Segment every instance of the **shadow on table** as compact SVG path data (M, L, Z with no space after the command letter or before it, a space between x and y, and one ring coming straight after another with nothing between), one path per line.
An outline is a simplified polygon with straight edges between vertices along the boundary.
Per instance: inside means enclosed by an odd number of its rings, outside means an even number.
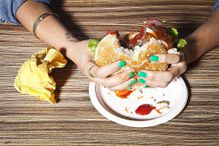
M63 24L71 31L72 35L79 40L89 39L88 38L88 37L79 26L72 16L67 13L63 10L63 1L53 1L52 8L54 12L58 13ZM78 67L72 62L72 61L68 59L68 63L67 64L64 68L60 69L55 69L52 73L52 74L57 85L57 88L55 92L56 101L58 102L62 99L60 99L61 89L65 84L70 77L74 72L72 71ZM66 54L66 51L64 47L62 51L61 49L62 54Z
M63 10L63 2L62 0L60 1L53 1L52 7L53 11L59 14L60 16L60 18L62 22L71 32L74 36L76 38L79 40L89 39L89 38L83 31L77 23L77 21L70 15Z
M64 68L59 69L55 69L52 71L52 75L54 79L54 80L56 83L56 87L55 94L56 102L60 102L61 101L60 96L60 95L62 91L63 90L61 90L64 85L65 85L68 80L74 73L74 70L78 67L70 60L68 60L68 62Z
M184 17L186 18L181 18L187 22L187 27L182 26L184 25L179 25L179 27L177 27L177 28L180 33L180 37L183 38L184 38L189 35L198 28L200 24L194 24L194 22L193 21L185 20L188 18ZM191 86L188 79L187 79L185 75L182 75L182 77L184 80L188 90L188 100L186 104L186 105L183 110L185 110L186 106L187 107L191 100L192 94ZM199 61L198 60L193 63L189 64L187 70L191 70L199 64ZM189 26L191 27L188 27Z
M185 76L186 75L182 75L182 77L184 80L187 86L188 90L188 101L186 107L188 105L190 101L192 96L191 85L190 86L189 82ZM187 70L191 70L195 67L199 65L198 64L201 62L198 60L193 63L189 64Z

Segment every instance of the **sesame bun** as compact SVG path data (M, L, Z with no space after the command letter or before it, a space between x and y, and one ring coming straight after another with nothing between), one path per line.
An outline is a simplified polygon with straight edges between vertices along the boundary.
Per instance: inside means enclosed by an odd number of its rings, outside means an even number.
M152 70L163 71L167 69L168 67L168 65L164 63L159 63L153 62L150 60L150 56L151 56L154 54L166 54L167 52L166 48L163 46L161 41L158 41L153 38L151 38L148 42L141 46L135 46L133 50L125 49L119 49L119 59L124 60L126 61L128 66L129 66L137 71L142 70Z
M94 59L97 65L99 66L103 66L109 64L110 64L119 60L118 52L118 48L120 48L121 47L119 41L119 39L118 39L116 34L109 34L105 36L98 44L96 50L95 57Z

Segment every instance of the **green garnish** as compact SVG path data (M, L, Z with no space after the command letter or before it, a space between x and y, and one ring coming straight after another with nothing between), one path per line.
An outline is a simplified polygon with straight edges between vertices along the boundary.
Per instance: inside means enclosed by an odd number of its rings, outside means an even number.
M93 56L95 55L97 44L98 46L99 41L94 39L90 39L88 43L88 46L89 50Z
M177 29L175 28L171 28L170 31L171 35L176 38L177 38L179 34Z
M187 45L187 41L184 39L180 39L177 44L177 48L183 48Z

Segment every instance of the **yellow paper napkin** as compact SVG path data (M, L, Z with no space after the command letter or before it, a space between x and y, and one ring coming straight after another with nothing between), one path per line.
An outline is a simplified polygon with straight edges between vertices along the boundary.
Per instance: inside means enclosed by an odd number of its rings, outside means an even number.
M43 50L34 55L29 59L22 64L15 79L14 86L19 93L23 94L27 94L38 97L39 99L45 101L49 101L53 105L56 101L54 92L56 88L56 83L55 83L53 78L50 74L53 68L62 68L66 65L67 61L61 53L55 49L51 48L47 48Z

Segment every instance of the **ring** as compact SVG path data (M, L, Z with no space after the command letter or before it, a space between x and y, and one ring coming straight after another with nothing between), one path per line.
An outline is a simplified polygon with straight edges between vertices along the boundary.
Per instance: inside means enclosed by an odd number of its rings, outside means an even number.
M181 59L182 60L186 59L185 58L185 55L182 51L178 51L179 55L180 53Z
M91 69L96 65L94 64L93 64L89 67L88 72L89 76L93 78L95 78L93 74L91 73Z
M129 84L127 87L128 90L131 90L132 89L132 85Z

